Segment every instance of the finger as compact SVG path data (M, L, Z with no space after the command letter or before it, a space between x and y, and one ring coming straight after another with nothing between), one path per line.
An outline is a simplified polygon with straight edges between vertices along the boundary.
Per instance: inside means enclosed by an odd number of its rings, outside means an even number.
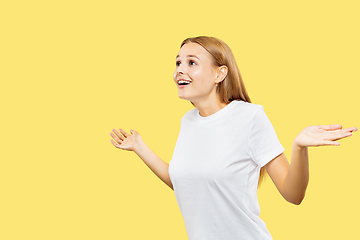
M338 131L349 132L353 132L359 130L355 127L350 127L348 128L344 128L339 130L335 130Z
M321 141L318 146L338 146L341 144L339 142L333 141Z
M352 136L352 133L350 132L342 132L344 133L336 134L333 135L327 138L330 140L334 140L333 141L342 139L348 137Z
M331 125L321 125L320 127L324 129L325 130L329 131L334 130L342 129L342 125L338 124L335 124Z
M115 129L113 129L113 131L119 139L123 140L126 138L124 136Z
M331 130L327 131L323 133L323 139L325 140L329 140L340 139L344 137L351 136L351 128L346 128L348 129Z
M358 130L356 127L347 128L350 130L348 131L354 132Z
M120 148L122 146L120 144L116 144L113 140L110 140L110 141L115 147Z
M338 129L332 129L334 130L329 129L326 131L331 132L335 132L333 133L337 132L341 133L350 132L354 132L358 130L356 127L349 127L351 128L347 128L341 129L342 128Z
M121 144L124 138L125 137L121 136L123 139L121 139L116 135L115 135L112 133L110 133L110 136L117 142ZM120 132L119 135L121 135Z
M132 136L131 135L127 133L127 132L122 129L119 129L122 134L126 137Z
M109 134L112 135L113 138L117 143L122 144L122 142L125 140L120 139L113 134Z

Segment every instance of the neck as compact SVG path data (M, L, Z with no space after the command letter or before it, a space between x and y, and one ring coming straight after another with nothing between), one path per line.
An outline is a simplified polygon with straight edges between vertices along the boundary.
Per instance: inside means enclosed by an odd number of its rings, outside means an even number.
M209 116L215 113L223 108L229 104L222 102L221 103L219 99L215 100L217 101L208 101L194 102L195 105L199 112L200 116L205 117Z

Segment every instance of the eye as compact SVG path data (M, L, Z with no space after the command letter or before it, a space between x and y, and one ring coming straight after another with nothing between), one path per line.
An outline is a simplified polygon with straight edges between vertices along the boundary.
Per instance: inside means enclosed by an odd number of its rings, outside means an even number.
M180 66L181 62L180 61L176 61L176 65L177 67Z
M194 61L190 60L189 63L191 65L195 65L196 63Z

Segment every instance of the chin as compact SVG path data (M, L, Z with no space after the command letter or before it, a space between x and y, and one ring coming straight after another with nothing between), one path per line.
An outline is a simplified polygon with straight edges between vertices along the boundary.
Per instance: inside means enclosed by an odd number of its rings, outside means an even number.
M181 95L177 96L181 99L191 101L188 97Z

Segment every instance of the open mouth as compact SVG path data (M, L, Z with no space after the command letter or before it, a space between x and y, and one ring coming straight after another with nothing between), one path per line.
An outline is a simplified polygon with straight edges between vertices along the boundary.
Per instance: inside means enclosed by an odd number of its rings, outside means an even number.
M179 82L178 80L178 85L182 86L187 85L188 85L192 82L190 81L184 80L180 80Z

